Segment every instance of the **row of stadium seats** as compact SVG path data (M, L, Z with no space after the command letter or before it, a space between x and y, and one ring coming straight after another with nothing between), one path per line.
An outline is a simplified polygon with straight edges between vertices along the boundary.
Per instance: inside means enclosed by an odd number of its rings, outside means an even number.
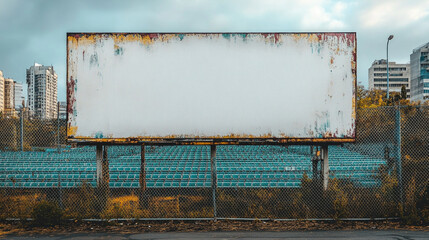
M71 188L83 186L81 182L61 182L59 185L58 182L28 182L18 183L4 182L0 182L0 187L19 188ZM237 182L218 182L218 187L284 187L300 187L300 182ZM178 187L211 187L211 181L147 181L146 185L148 189L149 188L155 188ZM140 186L139 182L134 181L132 182L110 182L108 187L115 188L139 188ZM93 182L88 182L91 186L95 187L97 183Z
M310 148L306 146L292 146L288 147L274 146L219 146L217 153L217 170L218 186L223 187L296 187L300 185L300 180L306 171L311 178L311 161ZM75 187L85 180L95 184L96 174L95 147L81 147L72 149L68 148L61 152L0 152L0 187L51 187L59 182L63 187ZM210 148L206 146L172 146L154 147L146 146L146 178L148 187L187 187L210 186L211 182L210 163ZM379 166L384 164L384 160L353 151L347 148L333 146L329 152L331 175L340 178L349 179L358 184L369 186L379 183L374 177ZM136 187L139 178L140 168L140 146L113 146L108 148L108 157L110 165L110 187Z
M96 171L96 166L88 167L27 167L0 167L0 173L40 173L63 172L69 173L94 172ZM279 172L302 171L311 171L311 166L276 167L227 167L217 166L217 172ZM211 171L210 166L186 167L176 167L146 167L146 171L151 172L194 172ZM332 166L331 164L330 169L334 171L377 171L378 167L377 165L343 166ZM140 167L110 167L110 172L133 172L140 171ZM217 164L221 166L221 163Z
M61 174L0 174L0 181L10 181L14 182L27 181L35 181L39 180L58 181L71 179L80 180L95 180L96 176L95 173L89 174L70 174L65 173ZM217 180L230 180L239 179L244 180L248 179L269 181L278 179L289 180L298 180L302 178L304 174L275 174L271 173L255 174L238 174L230 173L226 174L222 173L217 173ZM207 172L205 173L191 173L182 174L178 173L164 174L156 174L150 173L145 175L147 180L155 180L164 179L169 180L173 179L177 180L186 179L194 179L211 180L211 173ZM374 174L370 172L356 172L351 174L346 172L333 172L332 176L340 178L345 178L356 179L363 178L370 179ZM140 178L140 173L110 173L110 181L123 180L132 181Z

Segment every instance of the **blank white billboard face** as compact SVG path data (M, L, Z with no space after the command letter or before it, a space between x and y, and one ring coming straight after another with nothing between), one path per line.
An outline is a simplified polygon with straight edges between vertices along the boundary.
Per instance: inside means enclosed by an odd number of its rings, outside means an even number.
M356 33L308 33L303 34L281 33L277 34L261 33L220 34L216 33L192 34L89 34L68 34L68 75L67 79L68 105L68 139L79 141L110 141L125 142L133 140L161 141L167 139L192 139L197 141L204 139L274 139L327 142L353 140L355 136Z

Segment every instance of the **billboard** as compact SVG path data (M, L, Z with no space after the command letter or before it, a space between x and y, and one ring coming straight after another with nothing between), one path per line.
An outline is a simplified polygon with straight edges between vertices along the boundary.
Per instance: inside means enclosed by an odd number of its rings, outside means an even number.
M275 144L334 143L353 142L355 138L356 60L356 33L67 33L67 137L69 142L86 143L137 144L141 143L166 144Z

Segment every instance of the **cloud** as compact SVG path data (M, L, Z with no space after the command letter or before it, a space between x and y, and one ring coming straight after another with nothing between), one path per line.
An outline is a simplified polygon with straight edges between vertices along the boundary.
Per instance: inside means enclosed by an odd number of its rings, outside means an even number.
M376 1L366 1L361 4L362 8L361 10L360 19L364 27L369 28L379 28L388 27L403 28L415 23L429 16L429 1L413 1L391 0L380 0Z
M366 82L368 68L373 60L383 58L385 54L385 40L389 34L394 34L395 38L392 42L391 55L393 60L409 58L409 53L417 46L429 41L429 33L427 29L429 18L429 0L400 1L396 0L361 0L338 1L330 0L215 0L159 0L155 1L135 0L128 1L114 0L95 0L91 1L79 0L70 1L44 0L0 0L0 67L7 76L21 82L25 82L25 70L35 61L46 65L53 64L59 76L59 98L65 100L65 40L66 32L195 32L199 31L270 32L349 31L358 32L358 76L360 81Z
M280 19L286 20L289 22L297 22L300 28L314 30L319 28L323 28L326 30L338 30L343 28L346 26L344 17L347 10L347 3L343 2L336 2L325 0L313 0L291 1L279 1L271 0L259 1L253 0L255 1L249 1L242 7L244 8L243 12L247 18L265 18L268 16L276 16Z
M334 30L342 29L345 25L343 21L334 17L332 13L328 13L323 7L319 6L315 6L310 8L308 12L301 22L303 28L319 28L323 27L329 30L336 29ZM341 11L338 9L336 9L336 11ZM341 15L342 11L338 13Z

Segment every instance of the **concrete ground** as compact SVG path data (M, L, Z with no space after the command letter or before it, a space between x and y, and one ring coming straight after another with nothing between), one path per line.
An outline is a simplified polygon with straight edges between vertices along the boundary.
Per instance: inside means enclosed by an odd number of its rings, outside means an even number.
M365 230L343 231L301 231L279 232L192 232L186 233L178 232L156 233L127 234L107 233L67 233L43 235L36 235L30 236L16 235L2 236L0 239L81 239L85 240L96 239L150 239L154 240L171 239L183 240L187 239L191 239L195 240L200 239L214 239L223 240L232 239L236 240L247 239L261 239L265 240L284 239L316 239L320 240L327 239L392 239L398 240L429 239L429 231L386 230Z

